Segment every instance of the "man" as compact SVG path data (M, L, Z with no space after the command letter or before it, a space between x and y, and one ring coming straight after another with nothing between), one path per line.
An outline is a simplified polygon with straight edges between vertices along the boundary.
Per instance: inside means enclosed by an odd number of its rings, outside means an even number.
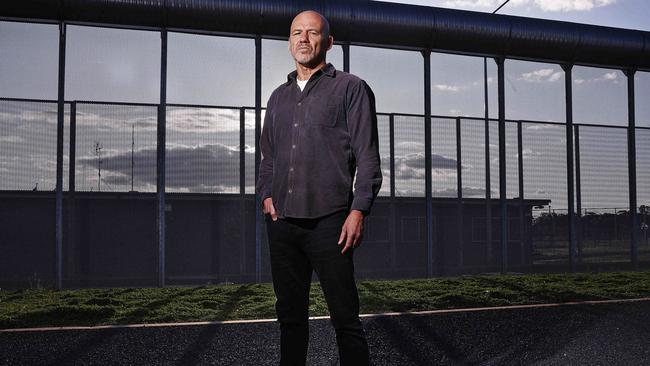
M295 17L290 27L289 50L295 61L296 69L288 75L288 81L275 89L269 99L260 142L262 157L256 189L262 200L268 237L273 283L276 296L276 311L281 331L281 365L305 365L308 346L308 307L312 270L316 271L325 296L336 335L341 365L367 365L369 361L368 345L359 315L359 301L354 276L353 251L361 244L363 217L369 214L382 182L378 149L377 126L373 93L364 81L353 75L336 70L326 59L326 52L334 45L327 20L317 12L305 11ZM351 191L356 169L356 181Z

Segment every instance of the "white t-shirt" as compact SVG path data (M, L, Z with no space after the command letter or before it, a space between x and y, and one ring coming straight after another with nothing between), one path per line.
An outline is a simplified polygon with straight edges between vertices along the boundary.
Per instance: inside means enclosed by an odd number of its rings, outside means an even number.
M297 83L301 90L302 91L303 91L305 86L308 81L309 80L300 80L296 78Z

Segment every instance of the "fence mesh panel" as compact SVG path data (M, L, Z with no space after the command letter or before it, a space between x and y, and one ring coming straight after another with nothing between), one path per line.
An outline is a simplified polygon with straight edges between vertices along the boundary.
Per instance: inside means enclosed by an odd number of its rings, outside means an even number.
M0 154L1 158L0 163L0 190L39 191L53 191L56 187L57 124L57 103L51 102L0 100ZM69 148L69 133L70 107L66 103L64 111L63 156L63 189L68 190Z
M240 109L173 107L167 107L166 192L204 193L240 193Z
M532 234L534 263L540 265L549 264L568 263L568 240L567 189L566 130L564 125L538 123L522 123L522 148L524 176L524 197L528 199L541 199L551 201L547 207L539 207L532 210L533 230Z
M432 126L431 130L432 152L432 197L457 197L457 177L456 132L456 120L451 118L432 118L431 122Z
M157 106L110 104L76 103L76 142L75 185L77 191L88 192L152 192L156 192L157 122Z
M579 126L580 150L581 198L582 196L581 241L579 245L579 261L587 263L596 262L630 262L629 193L627 159L627 132L625 128Z
M395 195L402 197L423 197L425 184L424 173L425 167L424 142L424 117L418 117L399 115L395 115L394 120L395 140Z

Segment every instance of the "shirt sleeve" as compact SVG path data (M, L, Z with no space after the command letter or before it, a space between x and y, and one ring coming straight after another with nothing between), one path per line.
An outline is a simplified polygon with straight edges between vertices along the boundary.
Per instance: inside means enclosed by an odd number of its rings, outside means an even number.
M272 193L273 165L274 156L273 133L273 118L275 102L275 93L273 93L268 102L260 139L261 163L260 161L258 180L256 186L257 192L263 202L266 198L271 197Z
M350 90L348 97L347 118L348 130L351 137L351 144L357 167L354 189L354 196L351 208L362 211L365 216L369 214L373 203L380 189L382 182L382 175L380 167L380 158L378 148L378 136L374 94L365 81L360 80Z

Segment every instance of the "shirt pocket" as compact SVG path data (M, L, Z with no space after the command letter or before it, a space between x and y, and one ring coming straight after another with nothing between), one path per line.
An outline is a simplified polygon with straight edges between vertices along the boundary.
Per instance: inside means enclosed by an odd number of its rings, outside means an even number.
M328 96L325 100L319 99L314 99L311 104L311 111L309 121L310 119L312 125L331 127L335 127L342 114L341 111L343 98L338 96Z

